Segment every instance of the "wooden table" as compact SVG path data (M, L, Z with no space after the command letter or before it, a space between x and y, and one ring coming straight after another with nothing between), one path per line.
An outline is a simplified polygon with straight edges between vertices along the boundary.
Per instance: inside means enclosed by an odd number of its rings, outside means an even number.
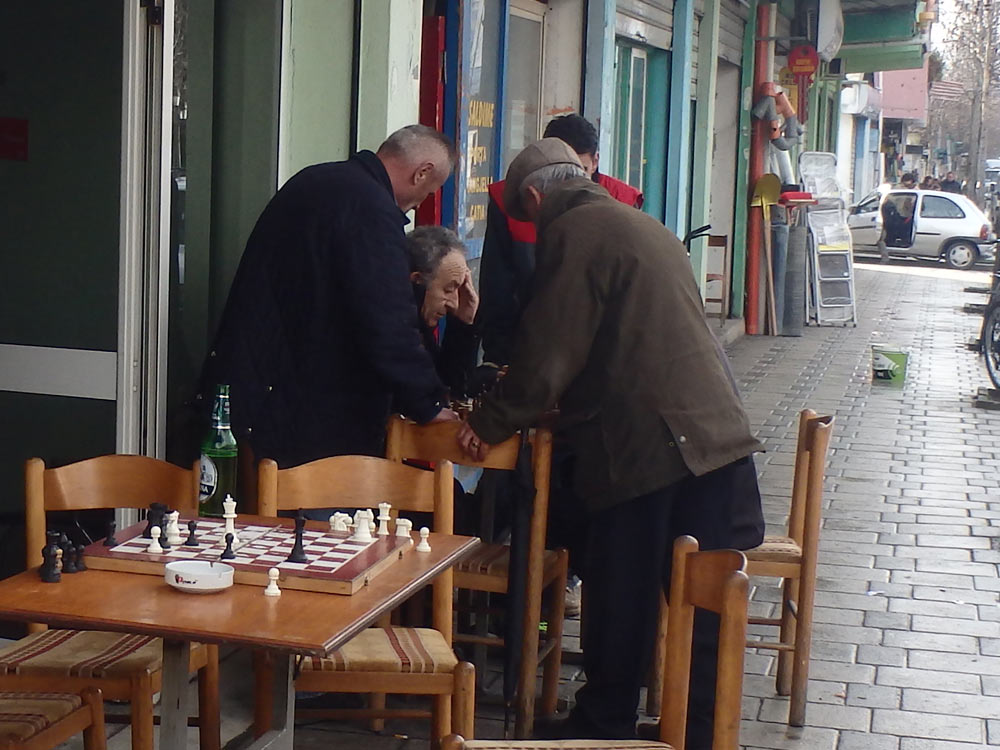
M411 552L373 579L369 585L352 596L288 590L275 598L262 596L263 587L238 584L222 592L209 595L184 594L167 585L161 576L94 570L63 576L60 584L43 584L34 570L0 581L0 619L45 623L57 627L145 634L163 638L160 750L185 750L188 714L188 667L191 642L226 644L274 650L288 655L276 661L272 729L252 743L253 750L292 748L295 696L293 677L295 654L326 656L451 567L480 541L472 537L430 534L431 552Z

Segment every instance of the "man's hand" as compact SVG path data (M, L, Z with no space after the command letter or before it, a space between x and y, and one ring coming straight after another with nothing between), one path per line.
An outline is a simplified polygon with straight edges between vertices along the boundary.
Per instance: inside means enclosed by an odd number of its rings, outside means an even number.
M479 296L472 282L471 272L467 271L461 285L458 290L458 306L454 313L455 317L463 323L471 325L474 321L479 302Z
M486 457L489 451L490 446L483 441L478 436L467 422L464 422L457 433L457 441L460 447L465 454L477 462L482 462Z
M460 419L459 415L456 412L449 408L442 408L434 418L430 420L429 424L452 421L456 421Z

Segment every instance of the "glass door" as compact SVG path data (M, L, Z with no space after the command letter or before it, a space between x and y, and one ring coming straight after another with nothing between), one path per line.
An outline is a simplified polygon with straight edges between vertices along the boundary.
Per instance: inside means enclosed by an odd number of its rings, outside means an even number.
M643 186L645 171L645 129L647 82L647 54L645 49L622 45L618 47L615 131L615 162L613 166L615 176L634 186Z

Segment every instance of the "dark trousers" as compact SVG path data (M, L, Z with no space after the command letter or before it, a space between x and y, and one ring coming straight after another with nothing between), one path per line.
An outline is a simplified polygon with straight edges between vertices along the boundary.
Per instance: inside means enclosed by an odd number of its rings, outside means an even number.
M590 519L583 579L585 583L583 634L584 665L587 682L578 692L572 718L595 737L624 739L634 737L640 688L648 671L656 632L661 588L668 591L673 540L688 533L697 539L701 549L735 548L744 550L759 544L763 537L763 520L752 458L747 458L700 477L690 476L670 486L618 505ZM695 619L687 749L708 750L711 746L718 632L718 617L700 610Z

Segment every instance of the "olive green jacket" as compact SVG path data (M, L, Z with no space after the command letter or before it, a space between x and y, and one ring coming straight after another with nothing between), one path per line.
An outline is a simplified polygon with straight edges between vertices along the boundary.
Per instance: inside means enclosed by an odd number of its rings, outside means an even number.
M548 191L541 206L532 294L517 331L510 368L497 391L487 395L468 421L486 443L497 444L559 403L559 426L577 454L575 490L593 512L662 488L690 473L700 476L763 448L753 435L722 350L706 322L701 298L683 244L657 220L613 199L603 188L585 179L573 179Z

